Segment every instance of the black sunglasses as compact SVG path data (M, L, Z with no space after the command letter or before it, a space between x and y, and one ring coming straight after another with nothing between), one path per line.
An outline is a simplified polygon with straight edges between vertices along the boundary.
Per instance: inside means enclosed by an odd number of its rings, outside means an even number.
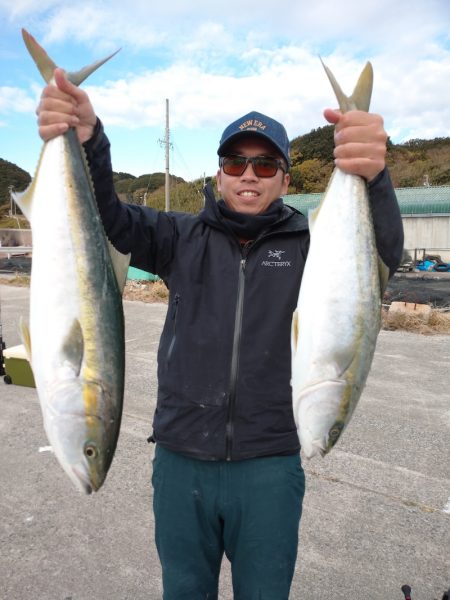
M249 163L251 163L254 172L257 177L264 178L269 178L275 176L279 168L286 174L286 168L283 161L272 157L260 156L248 157L237 155L229 155L221 157L220 156L219 163L225 174L232 176L241 176L245 171Z

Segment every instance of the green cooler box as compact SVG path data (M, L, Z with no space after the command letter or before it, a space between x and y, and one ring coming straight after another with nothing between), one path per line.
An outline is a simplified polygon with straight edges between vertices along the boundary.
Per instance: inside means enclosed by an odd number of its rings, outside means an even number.
M17 345L4 350L3 354L4 358L4 365L6 373L4 381L17 385L31 387L35 387L35 383L31 367L28 361L25 348L23 345Z

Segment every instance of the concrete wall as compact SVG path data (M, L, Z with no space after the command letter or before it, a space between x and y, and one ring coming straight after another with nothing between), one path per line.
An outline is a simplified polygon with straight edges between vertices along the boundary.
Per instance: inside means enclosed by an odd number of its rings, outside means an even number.
M426 248L428 254L439 254L445 262L450 262L450 215L430 216L419 215L409 216L402 215L405 238L404 247L412 253L415 248Z
M27 246L31 246L32 242L31 229L0 229L0 246L6 247Z

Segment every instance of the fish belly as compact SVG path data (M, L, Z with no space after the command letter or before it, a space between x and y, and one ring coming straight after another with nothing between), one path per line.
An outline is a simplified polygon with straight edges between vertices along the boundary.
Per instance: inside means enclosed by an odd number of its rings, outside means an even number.
M31 360L40 399L44 406L50 401L49 390L59 378L75 377L68 366L62 362L61 354L64 338L68 333L75 319L79 318L80 310L80 301L77 288L77 276L74 249L70 233L68 204L67 199L67 174L65 165L63 138L60 136L47 143L44 149L34 183L32 215L33 257L30 290L30 334L32 342ZM82 410L81 398L80 405L68 409L75 412Z

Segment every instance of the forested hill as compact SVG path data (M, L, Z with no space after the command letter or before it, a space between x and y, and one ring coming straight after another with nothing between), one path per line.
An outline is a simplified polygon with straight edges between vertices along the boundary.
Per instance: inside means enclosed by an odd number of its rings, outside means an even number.
M428 140L414 139L402 144L393 144L388 140L387 164L395 187L411 187L422 186L425 182L431 185L450 185L450 137ZM334 145L333 136L334 127L331 125L313 130L307 134L295 138L291 143L292 164L291 177L293 187L299 190L299 193L320 192L324 190L333 167L333 149Z
M10 191L11 186L14 190L21 191L27 187L31 180L31 176L25 171L16 165L1 158L0 159L0 208L4 205L10 206Z
M414 139L402 144L388 143L387 161L395 188L412 187L425 185L450 185L450 138L437 138L430 140ZM333 126L329 125L314 130L291 141L292 163L290 193L324 192L333 168ZM117 191L122 199L129 202L145 203L156 208L164 208L164 173L154 173L136 177L127 173L114 173L114 179ZM171 196L171 209L197 212L203 204L202 188L203 181L186 183L182 178L170 176ZM0 158L0 216L7 211L10 205L10 197L9 190L11 186L16 190L24 190L32 178L28 173L14 164Z

